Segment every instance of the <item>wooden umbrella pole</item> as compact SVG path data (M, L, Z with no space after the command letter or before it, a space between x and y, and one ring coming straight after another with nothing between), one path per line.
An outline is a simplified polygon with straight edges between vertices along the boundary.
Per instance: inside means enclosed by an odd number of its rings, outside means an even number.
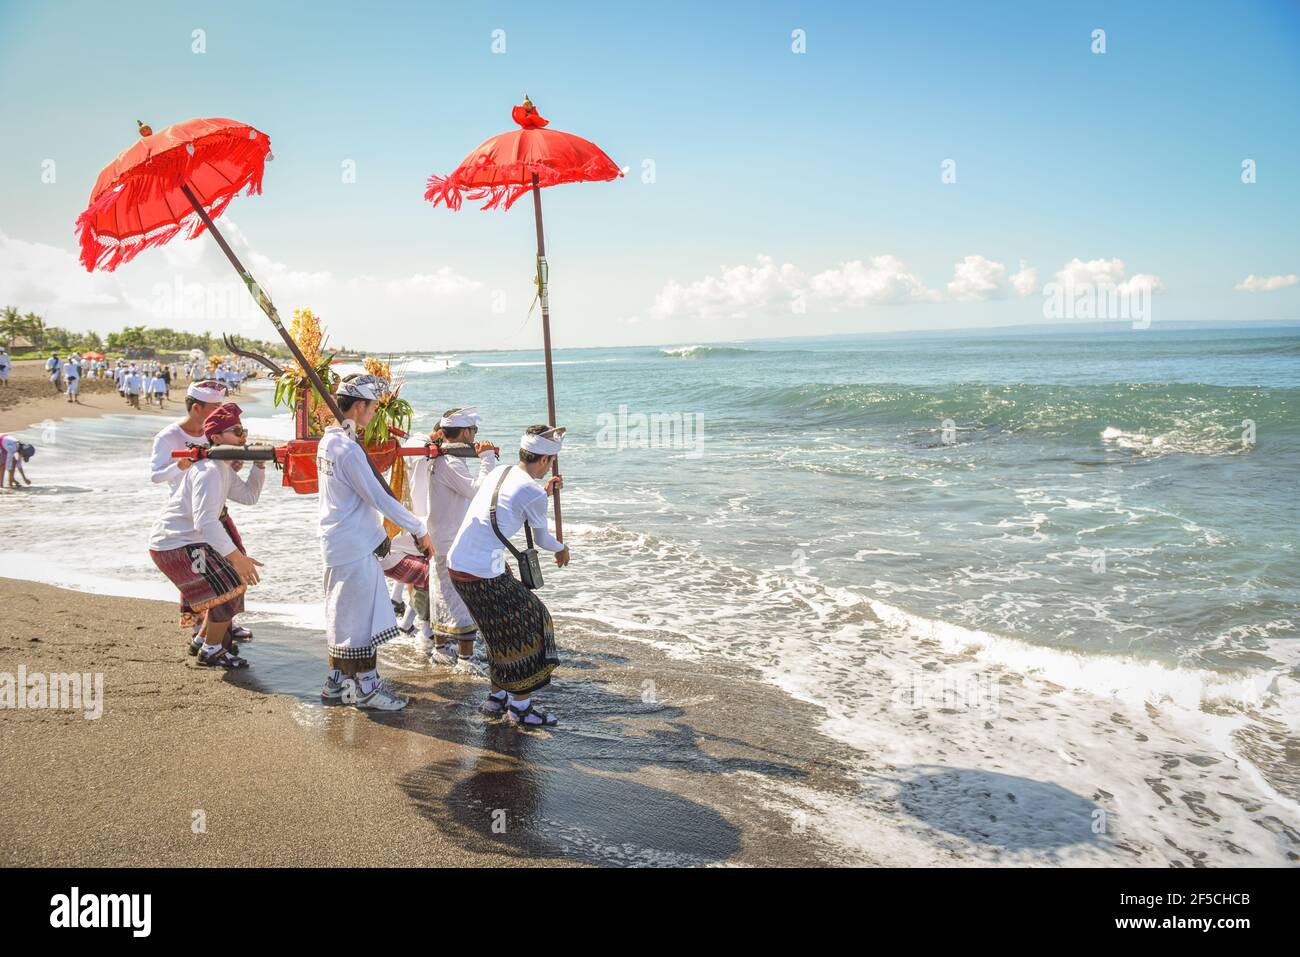
M556 414L547 286L544 232L538 175L534 172L532 179L537 241L537 268L538 296L541 305L549 424L552 428L557 425ZM557 489L553 495L557 539L563 542L562 517L560 494ZM558 455L553 458L552 475L560 475Z
M246 270L198 199L186 184L181 184L181 190L244 282L250 293L271 322L319 395L337 420L342 424L344 417L337 403L314 369L306 360L293 337L284 327L272 302L251 274ZM368 455L366 459L380 484L391 497L398 498Z

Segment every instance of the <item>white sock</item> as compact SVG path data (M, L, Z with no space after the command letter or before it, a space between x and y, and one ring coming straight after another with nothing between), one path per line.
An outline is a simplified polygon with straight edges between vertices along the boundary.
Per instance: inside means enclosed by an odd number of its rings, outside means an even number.
M344 679L343 673L339 669L334 669L329 672L329 679L336 683L341 684Z
M515 698L512 696L510 700L510 705L520 711L526 711L532 702L530 697L519 699Z
M408 605L400 626L404 630L410 630L413 626L416 612L413 605Z
M221 650L222 646L218 644L214 645L210 644L205 640L200 650L202 654L213 655Z
M371 670L361 673L357 676L359 683L362 694L368 694L375 689L379 682L379 676L376 668Z

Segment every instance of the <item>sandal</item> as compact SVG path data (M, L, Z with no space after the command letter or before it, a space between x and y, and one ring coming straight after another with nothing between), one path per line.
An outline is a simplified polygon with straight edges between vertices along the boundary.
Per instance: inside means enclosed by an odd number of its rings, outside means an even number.
M480 712L491 717L500 717L505 712L507 704L508 698L504 695L500 698L490 695L480 704L479 708Z
M232 626L229 631L231 638L238 640L248 641L253 639L253 632L249 629L242 626Z
M227 649L223 648L214 654L200 652L197 656L197 662L200 666L211 667L221 667L232 670L245 669L250 666L247 660L231 653Z
M537 712L531 703L526 709L519 709L512 703L507 705L506 719L517 726L531 728L552 727L558 724L558 719L554 714ZM537 720L530 721L529 718L533 718Z
M199 653L204 642L201 636L190 642L187 649L189 656L197 656ZM228 650L234 655L238 655L239 651L238 645L232 642Z

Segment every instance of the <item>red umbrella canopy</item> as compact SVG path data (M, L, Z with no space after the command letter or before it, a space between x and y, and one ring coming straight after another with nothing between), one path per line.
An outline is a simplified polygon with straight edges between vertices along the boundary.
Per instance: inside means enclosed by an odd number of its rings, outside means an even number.
M540 115L526 96L524 103L513 108L512 115L520 129L494 136L480 145L447 177L430 176L425 198L436 206L441 202L451 209L459 209L465 197L473 201L486 200L482 209L494 209L503 203L506 209L532 188L536 176L537 186L544 187L583 181L608 181L622 175L617 165L596 144L575 135L545 128L549 122Z
M219 217L234 196L247 187L248 194L260 193L265 162L270 156L270 137L246 124L223 118L199 118L172 125L155 134L149 126L138 122L141 138L102 170L92 191L87 209L76 219L83 266L88 270L111 271L146 248L166 243L184 230L191 239L205 228L181 188L187 185L213 218Z
M97 361L105 358L105 354L95 351L89 351L82 354L85 359Z

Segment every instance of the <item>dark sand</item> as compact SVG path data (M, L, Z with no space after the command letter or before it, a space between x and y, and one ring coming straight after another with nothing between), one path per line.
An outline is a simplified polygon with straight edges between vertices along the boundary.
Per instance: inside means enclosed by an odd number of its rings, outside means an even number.
M489 865L522 858L538 864L651 865L800 865L836 862L836 855L772 789L783 780L820 791L848 792L836 745L813 734L817 715L752 679L706 671L647 649L638 667L620 654L617 638L584 635L582 649L572 649L543 702L562 716L557 731L522 732L475 712L486 685L433 670L410 645L386 648L382 668L414 701L405 712L374 716L346 707L324 708L316 697L323 674L323 638L304 631L262 624L244 651L254 666L246 673L217 673L194 666L169 603L97 596L0 578L0 672L103 672L105 713L97 720L57 710L0 710L0 863L7 865ZM194 811L206 814L206 833L193 832Z

